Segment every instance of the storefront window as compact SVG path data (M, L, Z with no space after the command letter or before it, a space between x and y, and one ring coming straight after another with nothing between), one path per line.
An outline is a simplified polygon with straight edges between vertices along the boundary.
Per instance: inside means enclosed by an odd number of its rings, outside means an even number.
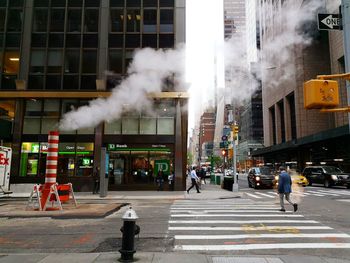
M130 155L131 161L131 174L129 174L129 180L127 180L131 183L145 183L150 182L152 178L149 177L149 167L148 152L146 151L131 151Z
M39 152L40 146L39 148L39 143L33 142L24 142L23 144L22 142L21 153L20 172L20 176L37 176L38 174L39 160Z

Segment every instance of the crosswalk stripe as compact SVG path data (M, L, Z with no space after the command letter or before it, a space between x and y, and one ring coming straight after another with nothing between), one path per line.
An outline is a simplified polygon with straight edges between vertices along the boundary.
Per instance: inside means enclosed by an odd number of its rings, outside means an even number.
M269 215L263 214L248 214L250 215L244 214L199 214L172 214L169 216L174 217L199 217L197 216L206 217L304 217L303 215L295 214L287 214L282 213L278 214L267 214Z
M218 227L214 226L208 227L197 226L199 227L194 226L186 227L180 226L182 227L174 227L170 226L168 230L196 230L217 231L244 231L248 229L251 231L256 230L254 231L283 230L318 230L333 229L333 228L326 226L281 226L277 225L279 226L253 226L231 227Z
M235 209L244 210L248 210L252 209L261 211L266 210L275 210L279 208L280 207L275 206L273 207L237 207L233 205L232 205L228 207L231 209L229 210ZM223 208L221 205L219 209L218 206L214 206L216 207L177 207L173 208L172 206L171 210L177 211L175 210L184 210L188 209L195 210L204 210L202 209L209 210L222 210Z
M220 224L239 224L258 223L289 223L314 224L318 223L318 221L312 220L170 220L169 223L172 224L215 224L213 223Z
M346 234L336 234L332 233L316 234L292 234L284 233L282 234L249 234L227 235L175 235L174 238L178 240L206 240L235 239L256 238L279 238L283 239L284 238L350 238L350 235Z
M249 193L246 192L245 194L249 196L254 198L261 199L262 197Z
M189 212L198 214L207 213L229 213L233 212L242 213L242 212L247 213L254 213L258 212L269 213L276 213L276 210L240 210L230 209L222 210L218 210L212 209L214 210L204 209L200 211L191 211L184 209L181 210L174 210L173 212L177 213L184 212ZM287 211L284 213L292 213L292 211ZM280 213L279 211L278 213Z
M311 193L315 195L316 196L321 196L321 197L326 195L320 193L316 191L308 190L308 193Z
M350 202L350 199L337 199L337 201L346 202Z
M333 196L338 196L341 194L336 194L329 191L321 190L316 191L319 192L319 193Z
M339 249L345 249L350 248L350 243L283 243L269 244L263 243L265 244L256 244L234 245L176 245L174 249L177 250L197 250L206 251L231 250L229 251L236 250L254 250L275 249L293 249L297 248L302 249L326 248Z
M272 196L264 193L256 192L254 193L260 195L271 198L275 198L275 196Z

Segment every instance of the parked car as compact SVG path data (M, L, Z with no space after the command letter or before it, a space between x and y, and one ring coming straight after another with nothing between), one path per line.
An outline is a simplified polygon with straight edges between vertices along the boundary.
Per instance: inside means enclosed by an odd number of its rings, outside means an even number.
M250 188L254 187L255 189L262 186L265 186L273 188L273 187L276 183L276 179L278 182L278 176L276 176L274 172L271 168L267 167L253 167L248 171L248 175L247 177L248 181L248 185Z
M342 186L346 186L349 190L350 188L350 175L349 173L345 173L340 169L334 166L309 166L304 169L303 174L307 179L309 181L309 185L312 185L313 183L322 184L326 187L328 188L337 185Z

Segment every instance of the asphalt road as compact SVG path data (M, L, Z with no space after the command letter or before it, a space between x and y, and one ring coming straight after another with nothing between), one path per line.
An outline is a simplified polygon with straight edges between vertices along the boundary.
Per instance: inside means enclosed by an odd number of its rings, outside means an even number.
M237 199L195 200L188 199L180 200L128 200L139 217L137 223L141 228L140 236L136 238L137 250L147 252L179 251L229 255L233 253L242 255L267 254L273 255L286 254L329 256L344 259L350 259L350 248L331 248L335 246L345 244L350 245L350 201L350 190L343 188L327 189L315 186L296 189L292 197L299 203L299 209L297 213L288 212L284 215L278 214L278 200L272 189L249 189L244 175L240 175L239 188L242 198ZM121 233L120 229L123 223L121 217L128 207L126 206L105 218L95 219L10 218L0 218L0 253L7 253L92 252L117 252L121 247ZM311 239L313 244L321 244L319 249L311 249L297 248L304 242L309 242L301 235L317 235ZM255 247L263 245L268 242L273 248L255 251ZM301 238L297 241L288 238L288 234L300 234ZM268 236L272 234L278 234L278 239L270 238L263 239L264 235ZM277 249L280 244L288 244L288 248ZM323 244L331 247L323 249ZM201 191L206 191L205 185ZM226 235L235 235L230 237Z

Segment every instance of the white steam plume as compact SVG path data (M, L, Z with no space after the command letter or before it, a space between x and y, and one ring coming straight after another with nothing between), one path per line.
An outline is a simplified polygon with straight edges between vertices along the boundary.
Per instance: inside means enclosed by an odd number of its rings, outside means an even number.
M109 98L100 98L90 101L88 105L73 110L64 115L59 125L59 130L75 130L81 128L94 127L103 121L109 122L119 118L123 112L131 110L152 112L153 101L147 97L147 94L153 92L160 92L165 78L175 75L181 79L184 74L184 51L182 46L174 50L155 50L147 48L136 51L132 62L128 70L128 77L118 86L113 89Z

